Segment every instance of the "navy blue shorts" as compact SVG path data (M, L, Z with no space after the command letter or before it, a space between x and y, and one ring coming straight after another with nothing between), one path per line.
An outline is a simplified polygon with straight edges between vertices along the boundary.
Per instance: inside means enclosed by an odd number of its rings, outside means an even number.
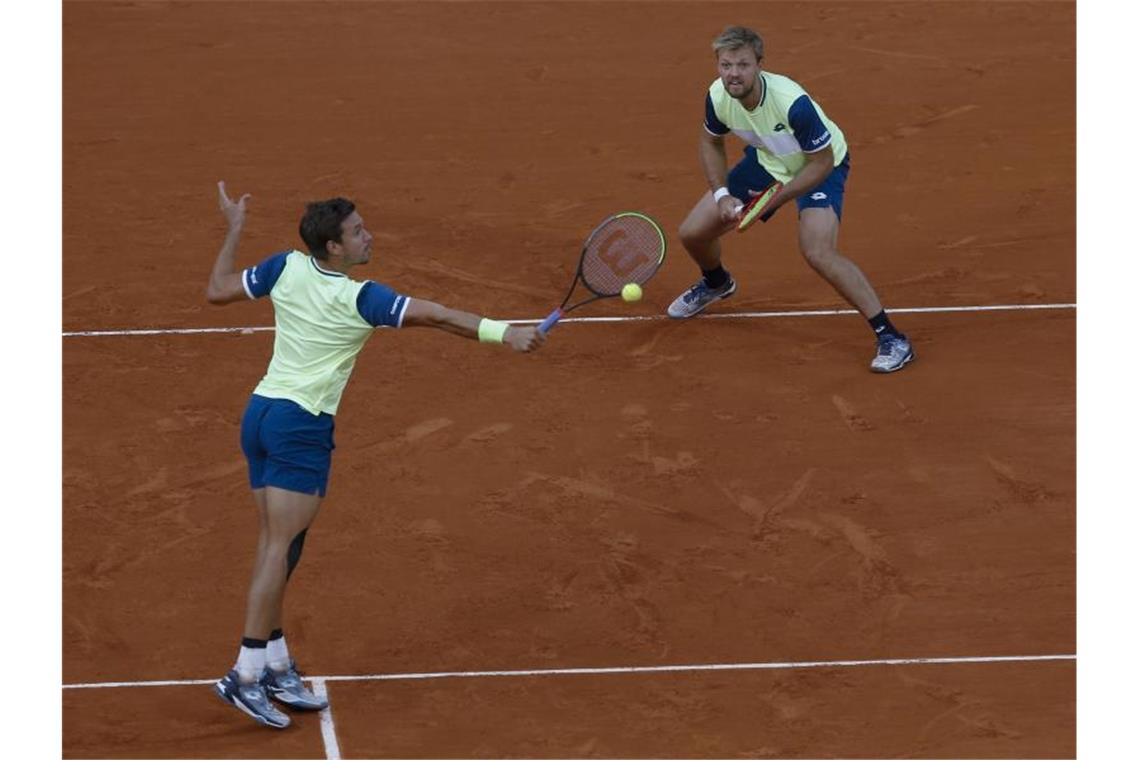
M326 413L313 415L294 402L286 399L268 398L254 394L251 398L243 417L241 428L241 446L247 460L251 488L258 489L268 485L301 493L325 496L331 464L331 455L334 448L334 417Z
M757 160L755 147L747 146L744 151L744 157L729 173L727 183L728 190L735 197L745 203L753 199L748 190L761 192L769 187L776 181ZM838 219L842 219L842 208L845 183L850 169L850 158L849 153L821 184L811 191L796 198L797 207L801 211L806 208L833 208Z

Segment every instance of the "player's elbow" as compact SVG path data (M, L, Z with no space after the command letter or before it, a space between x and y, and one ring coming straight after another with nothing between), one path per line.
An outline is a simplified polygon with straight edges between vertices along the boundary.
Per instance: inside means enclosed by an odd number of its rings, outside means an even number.
M431 326L440 329L451 332L461 332L464 327L465 313L445 306L438 305L431 322Z
M699 141L699 150L702 154L706 153L714 156L719 155L725 155L725 142L722 136L715 135L703 129L701 131L701 138Z
M207 286L205 295L208 303L215 305L224 305L233 301L233 296L224 289L212 282Z

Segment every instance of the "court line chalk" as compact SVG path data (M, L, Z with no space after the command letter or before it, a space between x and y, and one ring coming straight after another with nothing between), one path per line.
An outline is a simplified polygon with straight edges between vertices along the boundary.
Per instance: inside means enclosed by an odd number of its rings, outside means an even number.
M557 668L522 670L454 671L439 672L318 676L309 678L315 685L334 681L349 682L415 680L455 678L523 677L546 676L631 674L723 671L780 670L814 668L839 668L887 666L1013 663L1048 661L1076 661L1077 654L1035 655L874 659L790 662L765 662L581 668ZM130 681L63 684L63 689L87 689L197 685L213 684L217 679L193 679L195 680Z
M260 332L273 332L276 328L269 326L250 327L134 329L62 332L63 338L94 337L210 334L250 334ZM923 313L945 313L1076 309L1076 303L1053 303L1049 304L1003 304L995 305L893 308L885 310L890 314ZM852 309L816 310L724 313L698 315L695 319L743 319L857 315L859 311ZM560 320L560 324L583 323L662 321L670 318L660 315L597 317L568 317ZM510 324L539 324L543 319L506 319Z
M332 713L332 704L328 695L326 679L322 678L311 678L313 695L330 701L329 706L320 711L320 722L322 738L325 750L326 760L340 760L341 756Z
M203 334L220 334L231 333L246 334L258 332L274 332L275 327L260 327L193 328L169 328L84 331L64 332L61 337L96 337L129 336L180 335Z

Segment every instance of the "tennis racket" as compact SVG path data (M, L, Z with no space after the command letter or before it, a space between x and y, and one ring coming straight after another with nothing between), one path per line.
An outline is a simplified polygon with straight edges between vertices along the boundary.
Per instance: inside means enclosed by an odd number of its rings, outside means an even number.
M594 229L584 243L576 274L563 302L537 327L544 335L567 313L583 305L600 299L618 296L627 283L642 285L654 275L663 262L666 254L666 238L660 226L646 214L630 211L611 215ZM579 281L591 294L584 299L568 306Z
M776 209L770 207L770 202L775 194L783 187L782 183L776 182L759 195L753 197L742 209L737 228L737 232L744 232L757 221L765 222L774 214Z

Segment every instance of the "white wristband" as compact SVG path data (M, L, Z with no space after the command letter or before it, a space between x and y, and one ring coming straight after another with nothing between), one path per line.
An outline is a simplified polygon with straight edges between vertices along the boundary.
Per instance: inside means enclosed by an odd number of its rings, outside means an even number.
M714 203L715 202L719 203L720 200L730 194L728 189L725 187L719 187L713 194Z

